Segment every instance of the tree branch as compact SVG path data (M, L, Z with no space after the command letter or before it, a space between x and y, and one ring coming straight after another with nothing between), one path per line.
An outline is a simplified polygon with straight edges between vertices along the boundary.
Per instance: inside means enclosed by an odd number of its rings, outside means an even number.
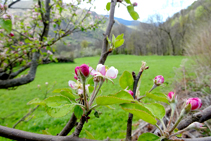
M66 140L71 141L93 141L95 140L83 139L79 138L75 136L71 137L72 136L59 136L45 135L34 133L32 133L24 131L19 130L6 127L0 125L0 136L15 140L24 141L22 140L27 141L68 141Z
M189 116L181 121L177 127L180 131L181 130L185 128L189 125L194 122L198 122L202 123L207 120L211 119L211 106L208 107L201 111L196 113L191 116Z
M132 124L133 114L129 113L127 124L126 140L127 141L131 141L132 139L132 135L131 137L132 131ZM133 90L133 98L135 99L136 94L136 90L138 85L139 80L143 72L143 70L142 70L138 73L137 77L135 73L136 72L132 72L133 77L134 81Z
M77 119L74 113L73 113L70 119L63 129L58 135L59 136L66 136L72 129L76 124Z
M32 59L29 73L26 76L19 78L4 80L0 80L0 89L5 89L11 87L23 85L28 83L34 80L38 64L37 61L40 55L38 52L34 52L36 53L33 53L33 55Z
M111 30L115 21L114 20L114 16L115 8L117 1L118 0L111 0L110 13L109 18L109 22L107 26L106 33L105 33L102 47L101 56L98 64L104 64L109 53L108 54L106 53L108 49L108 44L107 37L109 37L111 32Z

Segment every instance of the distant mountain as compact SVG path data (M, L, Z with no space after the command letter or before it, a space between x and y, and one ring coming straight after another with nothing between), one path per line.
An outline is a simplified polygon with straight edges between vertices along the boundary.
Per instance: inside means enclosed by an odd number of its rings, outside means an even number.
M115 20L122 24L126 26L135 26L140 24L142 22L137 21L133 21L125 20L120 18L114 17ZM109 17L109 15L105 15L105 17Z

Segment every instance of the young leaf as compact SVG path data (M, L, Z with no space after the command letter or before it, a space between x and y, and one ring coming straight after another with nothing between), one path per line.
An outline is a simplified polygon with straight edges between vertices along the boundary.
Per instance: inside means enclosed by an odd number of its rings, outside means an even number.
M88 137L86 138L89 139L95 140L94 136L88 131L86 129L85 131Z
M46 111L47 112L49 116L57 118L60 117L62 117L68 114L74 106L74 104L68 104L58 107L53 108L46 105L45 107Z
M27 105L35 104L36 105L43 105L44 107L45 103L44 101L39 99L40 98L34 98L34 99L28 102Z
M56 89L52 92L55 93L59 93L64 96L70 99L71 101L76 102L75 100L75 96L73 95L72 90L67 88L62 88L64 89Z
M118 98L119 97L109 96L98 96L96 99L96 103L99 105L105 105L120 104L125 103L129 103L133 100L129 100Z
M120 34L122 35L118 35L116 38L116 40L120 40L123 39L124 35L125 34Z
M165 115L165 109L161 104L155 103L151 103L149 104L143 105L150 110L154 116L161 120L162 120L162 119Z
M94 86L94 84L93 77L92 77L88 80L88 84L90 84L90 86Z
M127 6L127 9L130 15L133 19L133 20L137 20L139 17L138 13L134 11L134 7L132 5L128 5L130 6Z
M139 103L123 103L125 104L120 104L121 108L131 109L135 109L139 110L144 111L149 114L153 116L153 115L150 111L150 110L145 107L144 108L145 104L144 106Z
M64 96L52 96L48 98L44 100L44 101L48 107L56 108L61 107L68 104L71 104L70 100L66 97Z
M5 20L1 18L0 19L0 26L6 30L6 31L10 33L12 30L12 21L10 20Z
M108 12L110 10L110 6L111 2L109 2L106 4L106 8Z
M114 45L116 41L116 39L114 35L112 35L112 44Z
M138 139L138 141L159 141L160 139L160 137L155 135L156 134L148 133L144 133L140 135Z
M126 0L124 1L128 4L131 4L130 0Z
M131 113L141 119L153 125L154 125L158 122L157 121L153 116L146 112L141 110L135 109L129 109L121 107L121 108L127 112Z
M111 95L108 96L113 96L119 98L129 100L134 100L134 99L131 94L130 94L127 92L123 90L115 94Z
M150 93L147 92L146 95L148 97L154 99L154 100L163 102L169 104L168 100L166 96L167 95L165 95L161 93L152 93L154 94Z
M133 78L131 73L127 71L124 71L122 75L119 80L119 83L122 88L125 89L128 87L128 89L133 90Z
M120 39L122 40L117 40L114 45L115 48L117 48L123 45L124 43L124 39Z
M83 109L78 105L76 105L74 109L74 113L77 118L80 119L83 114Z
M109 43L110 45L111 43L111 42L109 38L108 37L107 35L107 40Z

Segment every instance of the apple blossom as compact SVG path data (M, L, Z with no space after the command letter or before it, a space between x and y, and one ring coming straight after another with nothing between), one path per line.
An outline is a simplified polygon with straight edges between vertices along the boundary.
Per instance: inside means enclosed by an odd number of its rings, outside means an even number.
M52 55L53 53L51 51L47 50L47 54Z
M176 94L172 91L170 92L169 92L167 96L169 101L172 102L174 102L174 99L175 101L177 97Z
M68 85L73 89L78 90L78 94L83 94L83 87L81 83L79 81L75 82L71 80L68 82ZM91 85L87 84L89 85L85 85L85 88L88 92L88 87Z
M82 74L86 77L90 76L89 75L89 66L85 64L83 64L80 66L80 70Z
M133 91L129 90L127 91L132 97L134 95Z
M200 108L201 108L202 104L202 102L200 98L196 97L197 98L190 98L186 101L186 105L190 105L189 104L191 105L191 110L196 110Z
M153 80L155 85L159 86L164 83L164 77L161 75L159 75L155 77L154 80Z
M108 69L106 69L105 65L99 64L98 64L96 69L96 73L95 71L94 76L97 76L95 77L99 76L109 79L111 78L114 79L117 77L118 71L118 70L113 67L113 66Z

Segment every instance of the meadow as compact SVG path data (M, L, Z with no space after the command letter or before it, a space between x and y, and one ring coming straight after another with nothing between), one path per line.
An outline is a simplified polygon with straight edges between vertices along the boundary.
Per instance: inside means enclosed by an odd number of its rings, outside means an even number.
M27 105L27 101L28 102L36 97L41 99L45 97L46 90L54 86L51 91L57 88L69 88L68 83L69 80L74 80L74 68L84 63L88 64L95 69L99 59L99 55L98 57L91 57L81 58L75 59L75 63L62 63L58 64L56 63L41 65L38 68L35 80L29 84L18 87L13 90L0 90L0 125L11 127L22 117L31 109L35 107L34 105ZM119 73L117 78L114 81L114 85L110 82L104 83L101 95L113 94L117 92L121 89L119 85L119 79L123 72L126 70L130 72L135 71L137 74L143 61L145 61L150 68L144 72L142 76L140 91L142 95L152 87L153 83L153 78L158 75L163 75L166 83L161 87L157 88L153 91L167 93L172 90L171 83L173 82L174 74L174 67L178 68L181 62L185 57L181 56L144 56L122 55L112 55L114 56L109 56L105 64L105 65L109 66L113 66L118 69ZM89 131L96 139L104 139L108 137L112 139L121 139L125 137L127 117L128 117L128 113L124 112L118 105L113 105L114 109L110 109L106 107L101 107L96 110L103 113L99 118L95 118L93 112L91 114L91 119L85 125L80 136L81 137L87 137L85 130ZM25 122L22 122L15 128L23 130L38 133L43 133L42 129L45 130L51 134L55 135L60 132L70 118L71 114L69 114L61 118L53 118L48 115L45 111L45 107L39 107L32 115L27 118ZM49 92L48 95L55 95L57 94ZM48 81L48 87L44 84ZM139 120L135 117L134 122ZM0 140L7 140L5 139L0 137ZM40 85L40 88L37 86Z

